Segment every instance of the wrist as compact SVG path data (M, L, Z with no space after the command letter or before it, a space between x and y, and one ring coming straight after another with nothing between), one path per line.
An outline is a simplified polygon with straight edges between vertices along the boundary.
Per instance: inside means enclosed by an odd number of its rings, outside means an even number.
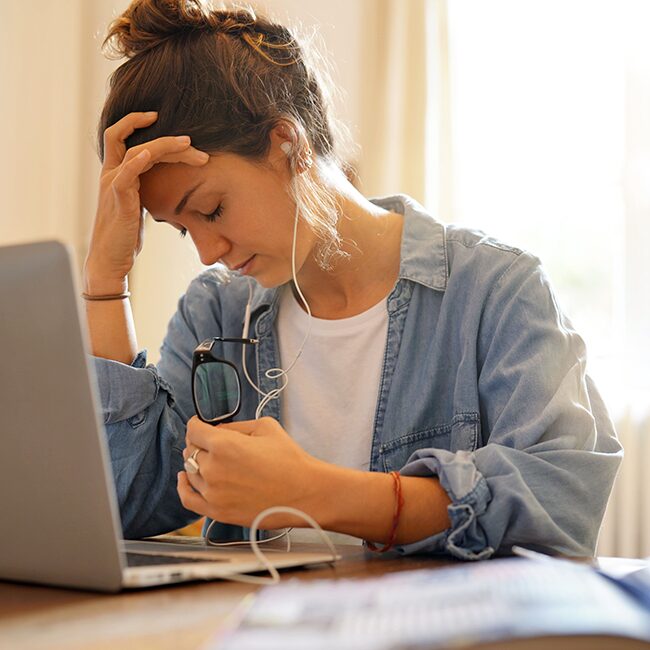
M342 467L319 461L318 467L310 476L311 491L306 507L324 529L347 534L380 544L388 542L393 532L397 494L393 477L387 473L372 471L364 471ZM408 544L441 532L451 526L447 509L451 500L436 477L422 477L400 476L400 492L403 500L393 540L397 544Z
M311 515L323 529L331 530L332 520L332 491L335 487L335 477L338 467L324 461L311 457L304 477L305 481L301 484L310 486L308 491L302 491L302 497L298 507Z
M314 483L319 497L314 507L315 517L324 529L335 531L361 537L371 530L376 533L388 534L391 523L391 513L387 509L393 498L393 482L390 476L381 472L371 472L342 467L320 461L320 465L314 476Z
M83 293L91 295L118 295L128 292L128 277L122 276L112 277L108 274L95 271L85 267L82 278Z

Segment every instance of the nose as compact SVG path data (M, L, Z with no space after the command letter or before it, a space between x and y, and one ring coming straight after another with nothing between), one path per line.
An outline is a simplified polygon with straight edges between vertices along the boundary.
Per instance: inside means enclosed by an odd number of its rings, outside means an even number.
M208 236L192 235L193 241L199 255L201 263L206 266L210 266L215 264L230 251L232 246L228 239L212 233Z

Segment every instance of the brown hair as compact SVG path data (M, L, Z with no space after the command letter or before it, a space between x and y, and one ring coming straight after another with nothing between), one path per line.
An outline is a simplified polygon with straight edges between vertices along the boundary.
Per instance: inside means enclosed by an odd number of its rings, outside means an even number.
M269 150L271 130L283 119L293 124L298 134L306 138L315 155L316 166L334 163L340 169L341 163L336 153L327 90L317 66L310 64L305 48L287 28L258 15L250 8L212 9L200 0L134 0L127 10L111 24L104 45L111 54L129 59L111 75L109 92L101 116L98 131L99 153L103 160L103 132L129 112L157 110L158 118L151 127L136 130L126 141L127 148L164 135L190 135L194 147L211 153L228 152L261 161ZM291 191L301 205L301 213L321 239L320 261L324 263L339 247L336 205L322 183L315 183L310 173L296 174Z

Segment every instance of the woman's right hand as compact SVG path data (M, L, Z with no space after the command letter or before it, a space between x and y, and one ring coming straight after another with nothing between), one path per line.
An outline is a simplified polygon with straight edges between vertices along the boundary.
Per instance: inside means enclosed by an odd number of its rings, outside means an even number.
M129 114L104 131L104 161L101 172L98 206L88 253L84 268L84 286L86 293L101 294L120 293L126 289L127 277L143 244L144 213L140 201L140 176L158 163L184 163L195 166L204 165L209 159L209 155L192 147L188 136L177 136L161 137L126 150L125 141L136 129L149 126L157 119L157 112L138 112Z

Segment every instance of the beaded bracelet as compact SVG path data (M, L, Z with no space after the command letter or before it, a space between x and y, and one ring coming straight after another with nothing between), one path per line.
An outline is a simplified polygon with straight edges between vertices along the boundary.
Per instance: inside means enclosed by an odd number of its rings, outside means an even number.
M388 541L382 548L366 540L366 547L371 551L379 553L384 553L390 550L394 547L397 534L397 530L401 513L404 503L401 486L401 478L399 472L393 471L389 473L393 477L393 482L395 498L395 502L392 526Z

